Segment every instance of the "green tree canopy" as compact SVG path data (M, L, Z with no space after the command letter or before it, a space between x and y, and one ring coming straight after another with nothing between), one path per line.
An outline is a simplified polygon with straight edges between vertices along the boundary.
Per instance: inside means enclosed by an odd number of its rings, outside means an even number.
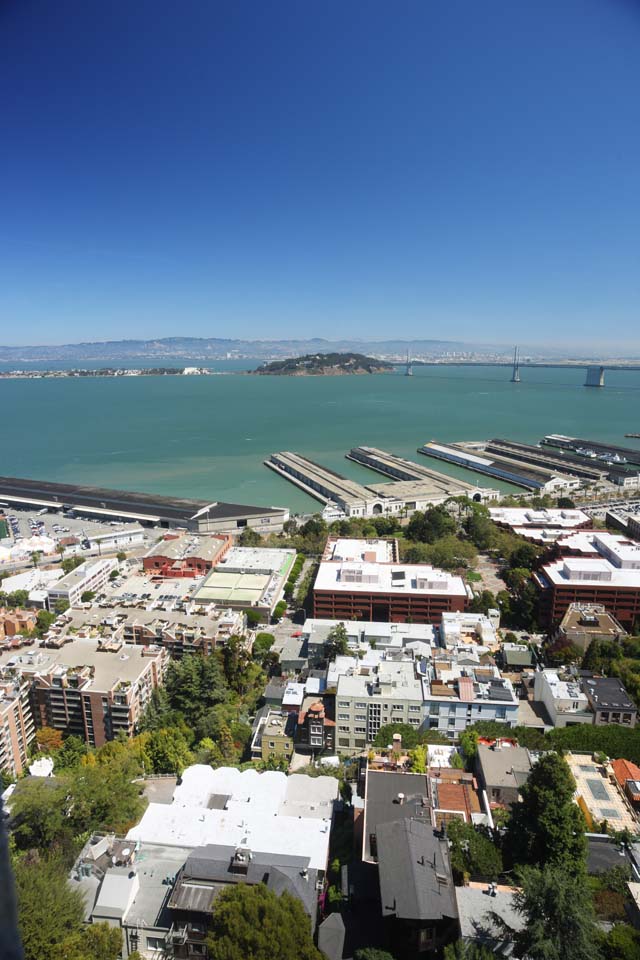
M279 897L263 884L252 885L240 884L223 891L217 899L207 944L210 960L279 960L325 960L314 944L311 935L310 921L300 901L286 892Z
M25 960L47 960L62 956L62 945L70 937L80 932L84 911L84 905L80 892L72 890L67 882L67 871L62 861L56 858L47 858L34 854L16 859L14 866L18 907L18 919Z
M509 842L516 863L536 865L542 868L553 865L561 866L570 876L582 875L586 860L585 820L581 810L573 801L575 789L575 781L565 760L556 753L550 752L543 755L534 766L527 782L522 789L522 802L513 806L509 830Z
M447 826L447 835L451 845L451 866L460 879L465 874L476 876L489 880L496 880L503 868L502 857L499 849L484 832L470 824L457 819L452 819Z
M528 960L602 960L599 932L594 921L593 908L588 887L582 877L572 876L557 862L540 868L525 867L520 870L517 877L520 889L515 895L514 905L525 921L523 930L514 934L517 956L526 956Z
M406 535L408 539L432 544L449 534L454 534L456 530L456 522L443 505L436 505L423 512L419 511L414 512L406 528Z
M348 637L346 629L343 623L337 623L330 629L325 642L324 651L326 658L331 661L335 660L336 656L348 654Z

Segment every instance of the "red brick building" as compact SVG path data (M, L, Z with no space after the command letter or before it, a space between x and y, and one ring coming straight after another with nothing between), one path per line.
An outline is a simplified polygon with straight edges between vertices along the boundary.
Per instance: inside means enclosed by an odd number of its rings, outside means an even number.
M143 569L149 574L161 577L191 577L202 576L211 571L221 561L233 544L232 537L224 534L199 537L194 535L176 536L169 535L153 546L143 559Z
M384 622L438 622L443 612L465 611L471 594L461 578L425 564L401 564L397 562L397 543L393 541L329 538L314 586L314 618Z

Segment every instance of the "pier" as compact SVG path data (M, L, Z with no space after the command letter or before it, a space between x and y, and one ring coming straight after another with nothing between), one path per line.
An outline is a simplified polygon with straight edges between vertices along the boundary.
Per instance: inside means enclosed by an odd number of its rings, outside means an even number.
M486 444L474 444L472 448L456 443L445 445L432 441L417 450L421 454L443 460L482 474L506 481L528 490L549 493L574 489L580 486L580 480L565 473L529 463L525 464L503 454L499 456L488 451Z
M498 490L486 488L456 479L374 448L356 447L346 457L390 478L390 482L378 482L373 479L365 485L349 479L295 452L285 451L272 454L264 464L325 505L333 504L342 510L346 516L404 515L442 503L454 496L465 496L478 501L498 499Z

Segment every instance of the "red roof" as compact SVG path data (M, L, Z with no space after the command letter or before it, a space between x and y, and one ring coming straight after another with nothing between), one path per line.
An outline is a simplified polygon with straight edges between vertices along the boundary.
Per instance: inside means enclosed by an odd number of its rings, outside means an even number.
M624 786L626 782L630 780L635 781L640 781L640 768L632 762L624 759L613 760L611 764L616 779L621 786Z
M474 687L473 680L468 677L461 677L458 682L459 700L465 702L472 702L474 699Z

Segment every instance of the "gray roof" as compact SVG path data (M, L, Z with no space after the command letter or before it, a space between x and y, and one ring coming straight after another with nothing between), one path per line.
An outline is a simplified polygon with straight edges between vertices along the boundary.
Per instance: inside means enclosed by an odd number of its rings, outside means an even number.
M429 820L429 810L428 801L429 793L428 778L423 774L398 773L368 770L365 796L364 860L375 859L371 851L371 835L377 833L378 825L396 820L403 820L411 817L418 818L424 813L425 819ZM397 800L400 793L405 797L402 803Z
M583 691L593 700L594 709L601 710L637 710L636 705L631 699L623 684L618 678L589 677L582 680Z
M519 747L503 747L498 750L479 743L477 757L487 787L520 787L527 779L532 767L529 751L525 748Z
M438 838L429 822L407 819L379 825L377 831L379 878L383 916L393 916L407 920L434 921L457 916L454 886L450 868L447 841Z
M520 644L504 645L502 649L503 660L506 665L525 666L531 666L533 662L533 657L532 652L528 646Z
M233 864L236 849L233 845L210 844L194 850L188 858L177 880L168 905L170 909L206 914L211 914L215 897L229 884L244 883L252 885L262 882L278 896L286 891L298 898L314 924L316 913L316 892L317 870L309 868L309 858L285 854L269 854L251 851L245 851L249 858L243 871Z
M345 937L345 927L344 922L340 913L335 912L328 915L319 926L318 935L318 944L319 948L328 960L342 960Z
M510 936L502 930L491 914L495 914L500 918L512 929L518 932L525 927L525 918L515 910L515 891L499 890L495 896L489 896L488 885L481 887L460 887L455 889L460 929L460 935L463 939L477 941L495 949L500 944L506 945L512 942ZM508 955L509 951L503 949L500 953Z

